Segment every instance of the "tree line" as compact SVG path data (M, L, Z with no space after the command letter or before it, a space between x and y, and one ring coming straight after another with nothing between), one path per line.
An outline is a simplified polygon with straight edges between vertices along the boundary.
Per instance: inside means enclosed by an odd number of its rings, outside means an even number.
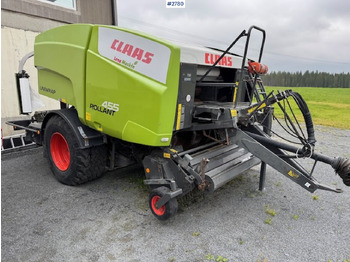
M262 77L265 86L270 86L298 87L331 87L346 88L350 88L350 73L336 73L334 74L325 72L311 71L308 70L303 73L301 71L292 73L283 71L274 72L274 71Z

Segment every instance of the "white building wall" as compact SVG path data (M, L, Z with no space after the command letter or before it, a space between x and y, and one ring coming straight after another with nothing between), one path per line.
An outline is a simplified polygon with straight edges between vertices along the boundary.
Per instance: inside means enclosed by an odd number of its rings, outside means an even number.
M9 136L15 133L11 127L5 124L6 121L11 120L27 118L31 117L20 115L19 105L16 84L15 75L18 71L19 61L29 52L33 51L35 38L40 33L12 28L3 26L1 29L1 102L1 125L3 132L3 136ZM33 90L38 94L37 73L34 64L34 60L33 57L28 60L23 69L30 75L30 83ZM59 102L49 98L40 95L41 100L42 100L46 106L39 110L45 110L59 108Z

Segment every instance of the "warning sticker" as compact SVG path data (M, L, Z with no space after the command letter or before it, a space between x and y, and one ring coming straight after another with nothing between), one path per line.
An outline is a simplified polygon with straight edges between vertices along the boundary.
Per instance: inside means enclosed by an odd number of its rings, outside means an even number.
M292 177L297 179L298 177L299 179L299 175L291 170L288 172L288 175Z

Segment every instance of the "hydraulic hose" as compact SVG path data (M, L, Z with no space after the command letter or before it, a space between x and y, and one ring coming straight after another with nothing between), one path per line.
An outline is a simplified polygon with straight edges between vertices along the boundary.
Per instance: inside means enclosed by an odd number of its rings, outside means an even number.
M294 92L291 90L285 90L284 92L280 92L276 95L271 96L271 98L269 94L263 102L267 105L271 105L282 100L287 99L291 96L294 100L302 113L306 125L307 137L307 141L304 142L306 142L313 147L315 146L316 141L315 136L314 127L310 111L305 101L299 93ZM255 111L252 112L254 112L261 107L259 105Z
M312 145L313 146L315 146L316 141L315 136L313 123L312 119L311 114L307 105L305 101L299 93L289 90L289 93L294 99L303 115L306 126L308 137L308 143Z

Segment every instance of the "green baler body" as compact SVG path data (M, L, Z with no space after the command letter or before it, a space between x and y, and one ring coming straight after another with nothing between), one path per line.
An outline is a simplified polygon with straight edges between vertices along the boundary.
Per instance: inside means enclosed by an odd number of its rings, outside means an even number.
M130 142L153 146L168 146L172 136L176 111L178 92L180 68L180 48L168 42L137 32L116 27L81 24L64 26L49 30L37 36L35 43L34 54L35 65L38 70L38 77L39 93L74 106L77 110L80 121L84 124L105 134Z

